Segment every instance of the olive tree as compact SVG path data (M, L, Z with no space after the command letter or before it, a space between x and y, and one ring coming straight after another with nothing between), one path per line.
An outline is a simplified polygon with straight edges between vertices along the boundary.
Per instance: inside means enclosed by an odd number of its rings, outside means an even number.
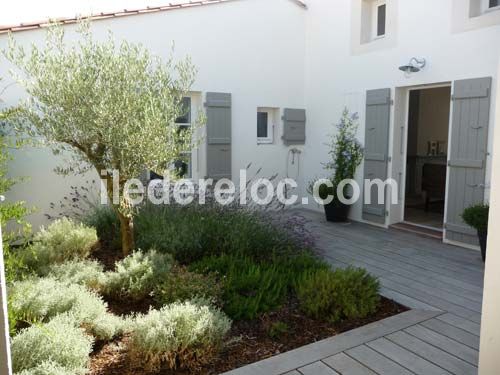
M11 37L9 47L3 54L16 66L15 77L27 92L28 98L19 107L10 121L19 131L50 146L55 154L67 153L65 164L56 168L56 172L63 174L80 174L94 168L106 182L108 197L120 221L123 254L127 256L134 247L133 207L130 197L123 193L126 181L138 177L147 169L163 174L182 153L192 149L192 129L179 130L174 121L183 114L182 98L194 82L196 71L189 58L176 62L170 53L167 62L151 54L144 46L123 41L116 43L111 33L104 41L98 41L92 35L89 24L81 23L78 29L77 41L68 42L62 27L55 25L48 28L46 42L42 47L32 46L27 51ZM113 200L113 170L118 172L119 200Z

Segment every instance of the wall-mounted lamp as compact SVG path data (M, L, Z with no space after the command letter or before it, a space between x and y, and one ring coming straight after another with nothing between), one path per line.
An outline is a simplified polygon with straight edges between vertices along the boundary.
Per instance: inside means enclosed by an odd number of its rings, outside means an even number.
M413 56L407 65L399 66L399 70L403 71L407 77L411 76L412 73L416 73L421 71L426 65L426 58L418 59L414 57Z

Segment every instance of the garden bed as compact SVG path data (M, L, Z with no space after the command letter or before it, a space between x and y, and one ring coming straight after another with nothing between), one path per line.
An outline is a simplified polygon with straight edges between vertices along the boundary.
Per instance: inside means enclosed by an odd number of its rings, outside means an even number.
M21 252L26 263L26 275L12 283L9 302L11 325L15 330L12 341L13 357L16 373L30 369L26 374L69 374L89 373L93 375L138 374L219 374L341 333L404 312L406 308L379 296L379 281L360 268L334 269L315 254L313 237L304 222L297 218L234 208L202 207L154 207L144 206L136 219L137 249L125 257L120 250L116 219L110 210L100 208L80 222L65 218L55 222L35 236L33 243Z
M253 363L339 334L391 316L399 314L409 309L391 300L382 297L377 312L370 317L333 324L309 318L302 313L296 300L291 300L284 306L277 311L264 314L258 320L234 322L229 336L236 339L229 344L211 364L198 370L174 370L162 369L161 374L188 375L192 374L207 375L215 375ZM97 346L91 356L90 375L117 375L148 374L140 364L131 362L126 349L129 338L125 336L103 345ZM272 338L269 333L272 326L277 323L285 323L288 327L287 332L283 332ZM137 305L132 311L137 310ZM145 310L143 306L139 310Z

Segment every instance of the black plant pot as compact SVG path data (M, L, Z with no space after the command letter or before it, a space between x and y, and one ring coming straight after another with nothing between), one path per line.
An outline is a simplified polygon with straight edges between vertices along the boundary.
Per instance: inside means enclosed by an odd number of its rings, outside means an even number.
M350 205L343 204L343 203L337 200L335 200L330 203L324 206L325 214L327 222L347 222L349 213Z
M487 240L488 232L486 231L478 231L478 236L481 250L481 254L483 262L485 262L486 258L486 254Z

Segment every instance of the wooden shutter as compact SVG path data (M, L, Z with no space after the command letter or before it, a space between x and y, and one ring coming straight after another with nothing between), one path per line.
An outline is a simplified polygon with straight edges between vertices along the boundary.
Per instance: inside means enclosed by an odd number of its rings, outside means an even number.
M285 143L289 145L294 144L305 144L305 140L306 112L304 109L293 109L285 108L283 118L284 128L283 139Z
M227 93L207 93L206 97L207 131L207 177L217 180L224 178L231 178L231 129L232 123L231 100L231 94Z
M454 86L450 146L450 152L448 164L449 168L449 176L447 188L447 211L445 223L446 233L446 239L453 241L474 245L478 244L476 231L464 223L461 217L464 209L473 204L484 203L485 174L491 93L492 78L480 78L467 80L455 81Z
M364 179L372 180L377 179L386 180L389 160L388 151L390 119L391 97L391 89L379 89L375 90L367 91L365 131ZM380 224L385 224L386 212L386 204L377 204L378 191L376 186L373 186L370 193L371 198L370 205L364 200L363 207L363 219L372 222Z

